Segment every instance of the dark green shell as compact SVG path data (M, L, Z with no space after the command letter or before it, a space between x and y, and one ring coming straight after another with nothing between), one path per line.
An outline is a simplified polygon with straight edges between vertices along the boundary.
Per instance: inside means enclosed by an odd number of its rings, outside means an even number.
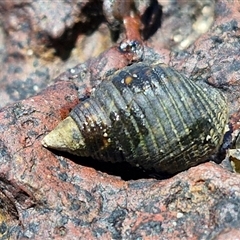
M205 161L210 154L218 148L221 143L227 119L227 107L226 100L223 94L211 86L197 84L170 67L160 64L150 65L143 63L136 63L117 72L99 85L88 99L73 109L70 115L77 124L84 138L86 148L73 153L84 156L88 156L106 161L125 161L146 169L153 169L158 172L176 173Z

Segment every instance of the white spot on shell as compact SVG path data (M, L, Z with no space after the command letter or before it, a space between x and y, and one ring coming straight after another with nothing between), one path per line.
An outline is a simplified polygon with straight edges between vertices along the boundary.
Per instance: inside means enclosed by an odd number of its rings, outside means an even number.
M188 135L190 132L191 132L189 128L186 128L185 131Z
M206 136L206 141L209 141L211 138L211 136L209 135Z
M106 131L103 135L103 137L108 137L108 133L107 135Z
M212 135L214 135L214 130L212 128L210 131L210 135L214 136Z

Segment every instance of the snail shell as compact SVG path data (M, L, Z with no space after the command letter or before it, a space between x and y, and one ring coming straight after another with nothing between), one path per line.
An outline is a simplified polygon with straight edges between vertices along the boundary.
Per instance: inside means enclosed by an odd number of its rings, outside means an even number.
M119 162L126 161L133 165L152 170L173 174L205 161L218 148L221 143L228 115L226 99L223 94L216 89L207 85L200 85L187 78L172 68L161 64L134 63L130 66L126 67L112 75L98 85L90 98L77 105L71 112L69 117L64 120L41 141L45 147L65 151L81 156L88 156L105 161Z

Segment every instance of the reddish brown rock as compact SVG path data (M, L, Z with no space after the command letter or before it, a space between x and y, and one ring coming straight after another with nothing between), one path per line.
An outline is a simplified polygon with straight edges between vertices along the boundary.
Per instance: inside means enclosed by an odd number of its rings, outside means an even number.
M90 87L98 82L90 82L90 77L97 76L103 77L104 73L126 65L129 60L115 48L111 48L100 56L101 60L110 60L109 65L102 62L98 58L92 59L69 70L58 77L58 81L38 95L13 104L0 110L0 184L1 190L0 233L2 238L22 239L163 239L233 239L238 236L238 230L240 226L239 214L240 204L240 177L213 163L202 164L179 174L169 179L162 180L142 178L137 180L129 180L132 176L131 171L126 181L116 176L106 167L95 167L103 171L98 171L91 167L89 163L90 159L78 159L69 155L50 151L41 146L40 141L45 134L56 126L78 102L78 95L86 96L85 87L76 90L76 85L83 86L77 81L84 68L88 70L86 84ZM237 61L239 60L237 35L239 30L239 16L236 5L223 1L218 1L216 8L216 20L210 32L202 36L194 45L181 54L170 54L168 50L161 50L163 61L168 62L188 75L194 74L197 79L201 75L214 85L219 86L224 89L230 100L231 121L235 130L239 129L240 112L239 107L239 73ZM62 28L57 23L58 29L48 33L56 38L55 34L60 33ZM157 40L153 38L152 46L157 46ZM14 75L18 76L19 71L14 68ZM23 69L28 75L30 70ZM8 60L4 66L10 66ZM123 171L134 170L126 168ZM236 59L231 63L231 58Z
M214 239L219 240L223 240L230 239L239 240L240 238L240 230L236 229L230 229L232 228L227 229L227 228Z
M77 1L64 2L54 1L49 3L47 7L44 1L20 1L20 2L4 0L0 2L0 11L1 31L4 43L4 47L0 49L1 56L0 89L0 94L2 98L0 105L2 107L10 103L32 96L39 92L52 82L52 80L65 70L76 65L80 62L85 61L90 57L98 56L104 50L110 47L112 43L107 25L103 23L104 19L101 9L101 2L97 1L94 5L89 1Z
M2 34L0 41L0 62L1 66L0 79L0 94L2 98L0 104L0 108L8 104L34 95L43 89L56 77L63 71L100 54L114 44L111 35L115 35L109 30L107 20L103 17L102 1L97 1L93 2L89 0L85 1L76 0L68 2L50 2L46 8L44 1L24 1L20 2L4 0L0 2L0 31ZM137 4L140 16L142 16L149 4L149 0L145 0ZM137 36L130 31L127 32L132 36ZM1 42L4 42L4 46L1 46Z

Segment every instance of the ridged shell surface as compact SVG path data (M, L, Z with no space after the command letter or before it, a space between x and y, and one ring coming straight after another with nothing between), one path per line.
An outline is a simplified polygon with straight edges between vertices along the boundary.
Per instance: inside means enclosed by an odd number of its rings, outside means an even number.
M91 97L74 108L69 115L77 125L81 135L73 134L73 138L81 138L83 148L75 150L64 149L72 153L83 156L88 156L106 161L126 161L134 165L140 166L145 169L153 169L158 172L176 173L205 161L210 154L218 148L221 143L225 126L227 121L227 104L224 95L216 89L206 84L199 85L184 76L172 68L161 64L150 65L143 63L136 63L117 72L97 86Z

